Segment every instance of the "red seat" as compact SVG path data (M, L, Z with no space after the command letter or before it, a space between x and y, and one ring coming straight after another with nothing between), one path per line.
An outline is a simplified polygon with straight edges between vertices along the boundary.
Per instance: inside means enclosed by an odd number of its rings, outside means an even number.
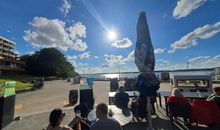
M169 114L170 120L173 121L173 117L183 117L184 121L184 123L188 123L188 121L190 114L191 110L191 106L190 104L185 97L179 97L169 96L167 102Z
M193 100L192 104L192 108L191 115L190 119L193 124L194 121L194 123L207 125L218 124L220 123L220 111L219 111L217 106L213 101L199 100Z
M168 105L170 103L174 103L185 104L189 104L189 103L185 97L179 97L169 96L167 100Z

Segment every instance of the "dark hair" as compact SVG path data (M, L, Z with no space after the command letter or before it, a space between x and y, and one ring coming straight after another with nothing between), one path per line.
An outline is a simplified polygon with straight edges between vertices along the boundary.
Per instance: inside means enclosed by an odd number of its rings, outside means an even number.
M58 125L59 118L62 116L63 112L62 114L62 109L58 108L54 109L50 114L50 116L49 121L51 126L54 127L58 126L59 124Z
M108 107L105 103L102 103L98 104L96 109L99 109L101 112L102 113L106 115L108 114Z
M215 87L213 88L215 92L220 92L220 87Z
M124 86L120 86L119 89L120 92L124 92L125 90Z

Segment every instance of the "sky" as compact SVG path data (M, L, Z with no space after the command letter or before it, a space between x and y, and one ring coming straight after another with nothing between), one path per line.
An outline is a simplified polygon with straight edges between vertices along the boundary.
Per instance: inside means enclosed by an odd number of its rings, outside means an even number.
M77 72L82 74L118 72L131 72L138 71L134 61L134 52L136 41L136 26L139 14L142 11L146 12L147 19L152 42L154 48L156 63L155 70L166 70L187 69L187 61L189 64L189 68L211 68L220 66L220 0L0 0L0 35L15 42L16 44L16 50L20 55L31 54L43 48L54 47L60 50L75 68Z

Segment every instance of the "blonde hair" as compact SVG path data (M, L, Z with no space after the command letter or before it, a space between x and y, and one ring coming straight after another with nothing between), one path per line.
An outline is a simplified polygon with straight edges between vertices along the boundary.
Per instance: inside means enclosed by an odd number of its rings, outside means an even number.
M172 96L177 97L184 97L182 93L178 88L174 88L172 91Z

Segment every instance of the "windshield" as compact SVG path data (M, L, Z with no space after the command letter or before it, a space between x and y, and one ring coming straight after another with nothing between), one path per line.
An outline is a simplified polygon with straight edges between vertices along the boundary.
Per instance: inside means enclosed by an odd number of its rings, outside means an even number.
M201 80L197 79L199 80L193 80L190 79L186 80L177 80L177 86L180 87L184 87L199 88L204 88L209 87L209 81L207 80Z

